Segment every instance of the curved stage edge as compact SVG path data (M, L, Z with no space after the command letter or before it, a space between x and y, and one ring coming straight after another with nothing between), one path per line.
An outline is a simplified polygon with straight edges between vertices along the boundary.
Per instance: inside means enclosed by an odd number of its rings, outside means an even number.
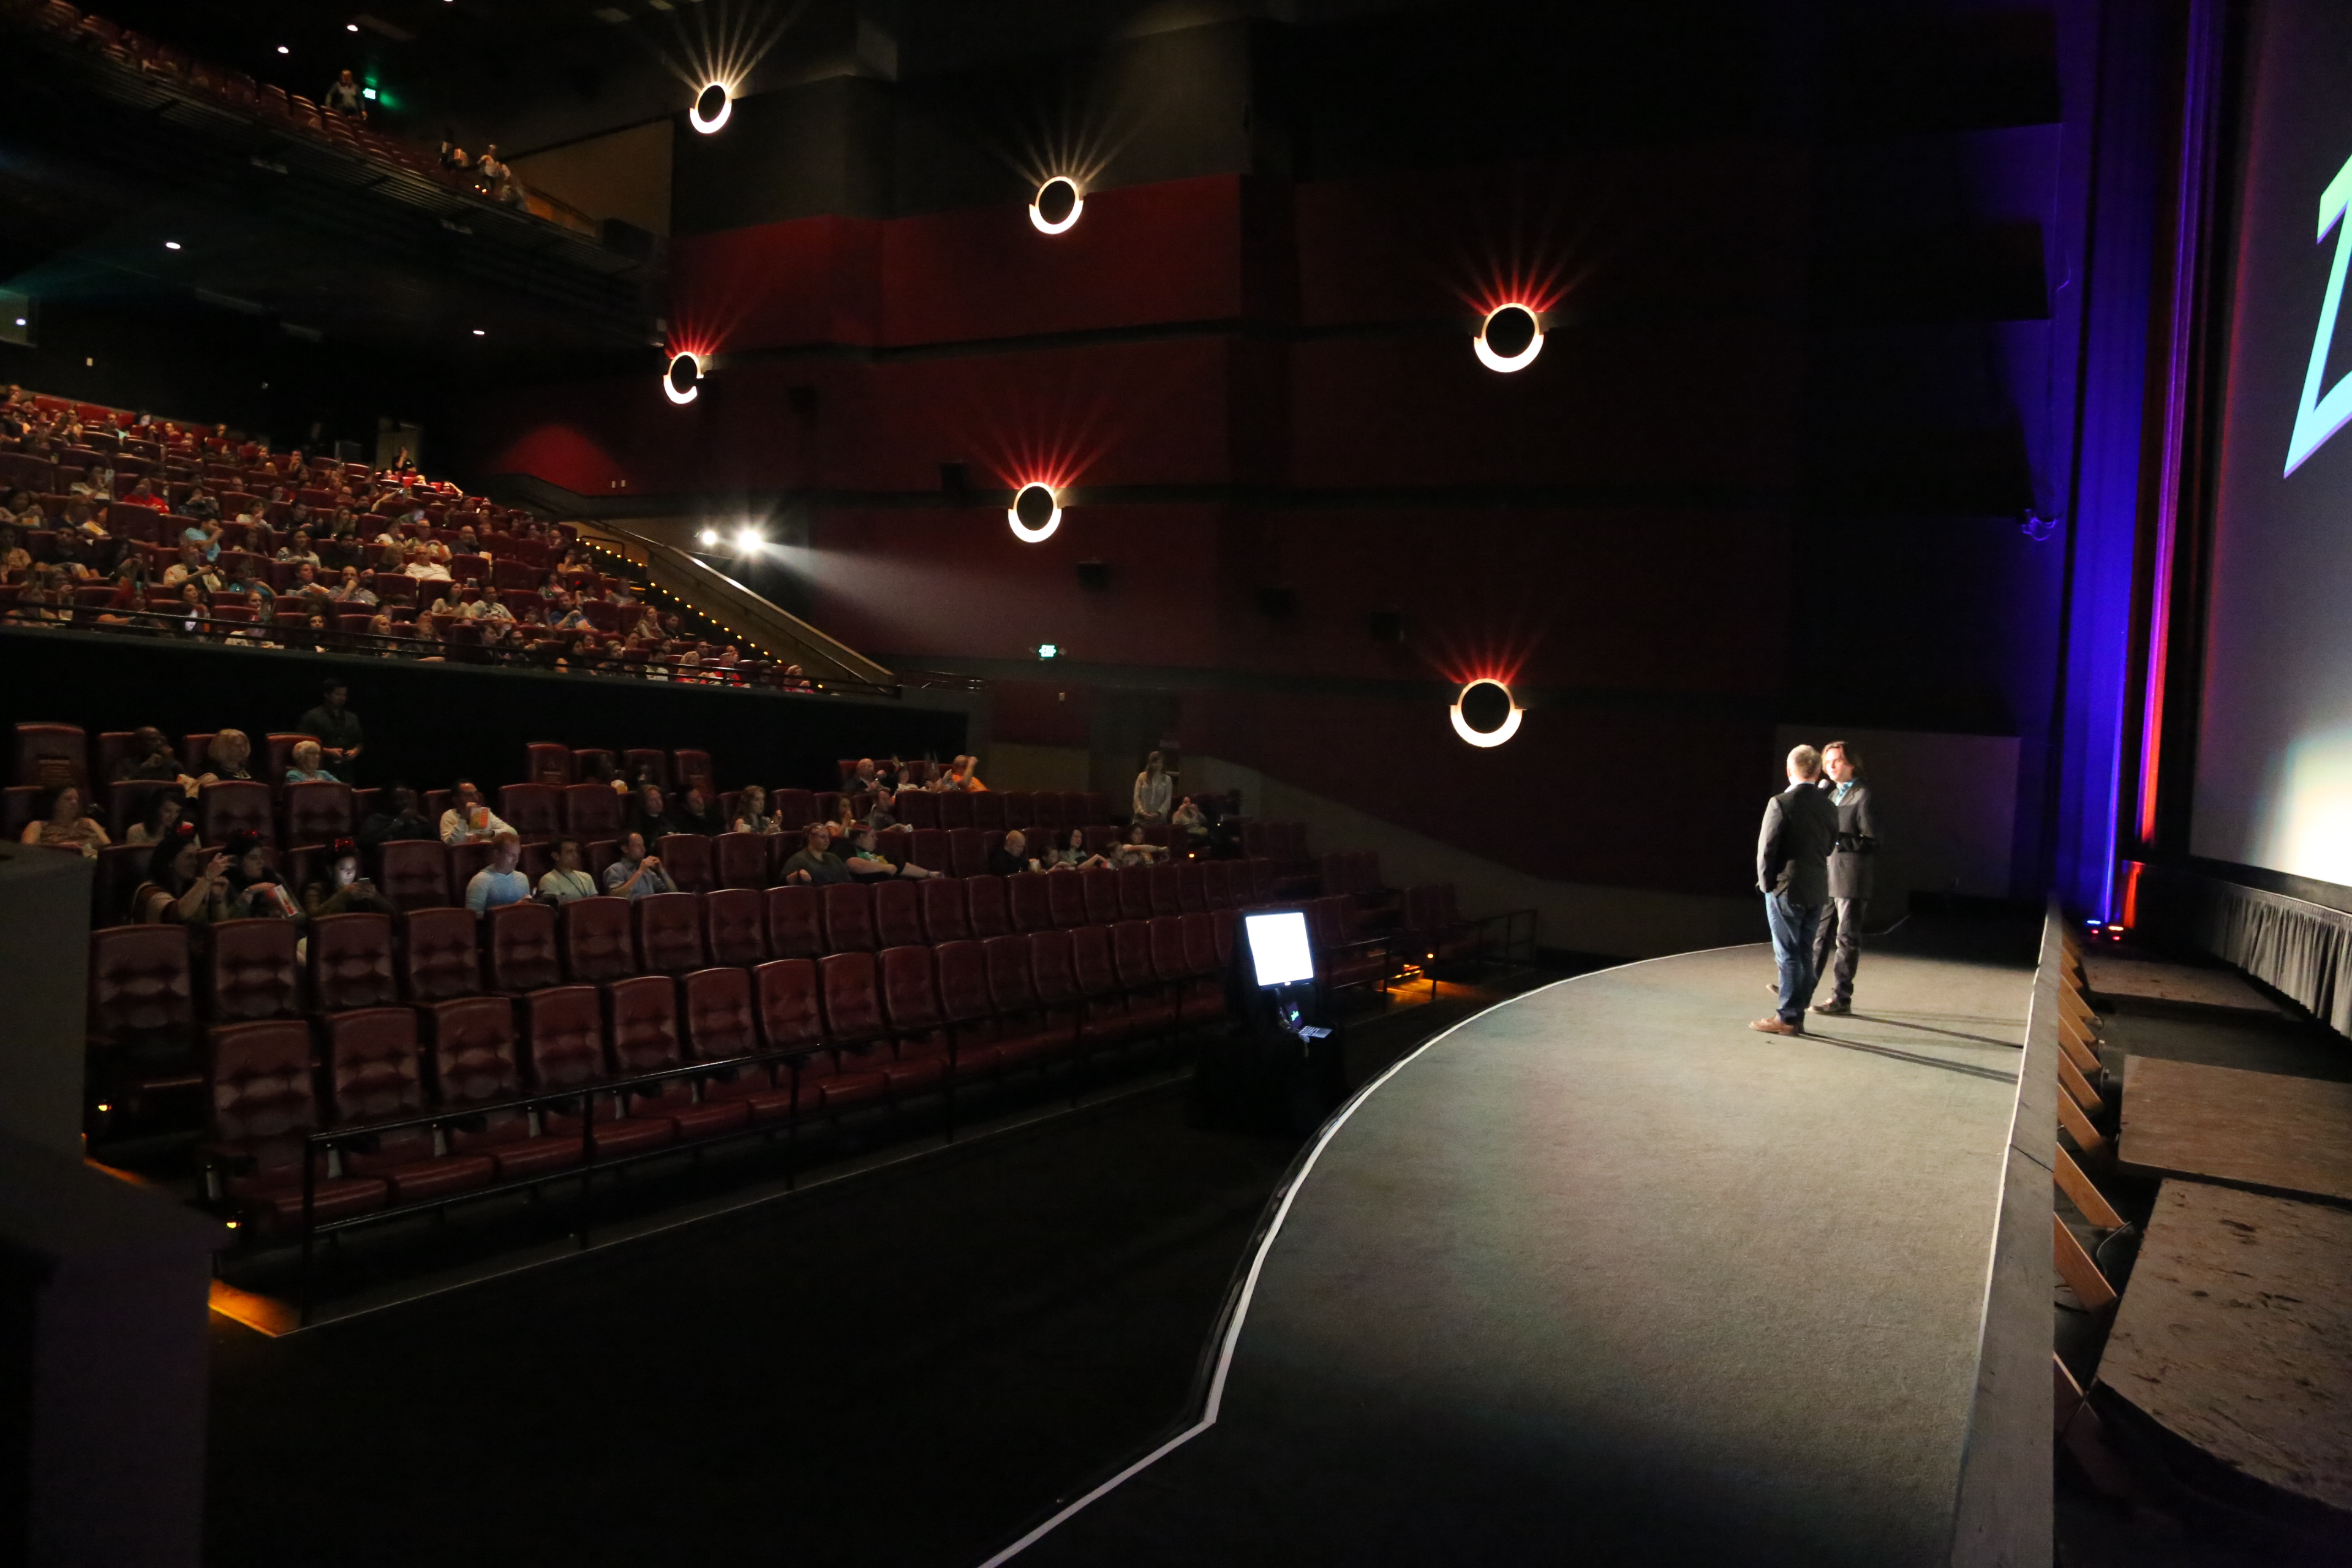
M1276 1196L1212 1345L1196 1415L1164 1441L987 1560L986 1566L1278 1560L1362 1563L1528 1560L1884 1564L1948 1563L2033 973L2033 931L2027 923L1998 931L1908 931L1865 954L1853 1017L1815 1020L1806 1038L1764 1037L1743 1025L1767 1009L1769 949L1759 944L1673 955L1556 982L1458 1022L1381 1073L1323 1126Z

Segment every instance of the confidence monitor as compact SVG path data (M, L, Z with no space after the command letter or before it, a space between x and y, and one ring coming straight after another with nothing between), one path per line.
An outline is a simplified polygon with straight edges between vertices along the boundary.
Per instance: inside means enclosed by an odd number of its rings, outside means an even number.
M1245 915L1243 923L1251 955L1256 985L1262 989L1312 981L1316 978L1305 913L1299 910Z

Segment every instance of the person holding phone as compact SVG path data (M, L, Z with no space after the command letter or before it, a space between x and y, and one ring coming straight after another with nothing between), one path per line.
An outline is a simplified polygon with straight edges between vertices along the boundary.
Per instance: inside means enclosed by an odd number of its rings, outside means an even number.
M208 851L199 844L194 825L184 821L176 825L167 838L156 845L149 864L147 879L134 889L130 900L129 915L133 923L204 924L230 918L229 881L230 859L226 854Z

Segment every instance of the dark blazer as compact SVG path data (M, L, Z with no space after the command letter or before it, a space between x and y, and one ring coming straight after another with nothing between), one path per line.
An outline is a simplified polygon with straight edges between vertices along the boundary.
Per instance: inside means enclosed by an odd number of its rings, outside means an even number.
M1874 856L1880 846L1879 824L1870 786L1857 781L1842 802L1832 802L1837 819L1835 845L1828 860L1829 894L1832 898L1866 900L1873 896L1874 880ZM1823 799L1830 799L1833 794L1833 784L1823 784Z
M1768 894L1786 894L1799 906L1818 907L1829 898L1827 862L1837 831L1838 814L1825 794L1811 783L1793 784L1767 803L1758 845L1758 887Z

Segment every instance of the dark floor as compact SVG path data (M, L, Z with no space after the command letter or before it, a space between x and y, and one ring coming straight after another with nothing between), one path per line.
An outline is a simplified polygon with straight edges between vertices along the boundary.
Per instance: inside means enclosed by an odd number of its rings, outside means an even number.
M782 1556L821 1564L966 1564L1160 1433L1180 1411L1238 1259L1297 1141L1193 1127L1180 1080L1076 1117L511 1277L273 1341L215 1317L207 1554L217 1564L478 1563L693 1563ZM1396 1014L1354 1032L1351 1068L1371 1071L1501 990Z

